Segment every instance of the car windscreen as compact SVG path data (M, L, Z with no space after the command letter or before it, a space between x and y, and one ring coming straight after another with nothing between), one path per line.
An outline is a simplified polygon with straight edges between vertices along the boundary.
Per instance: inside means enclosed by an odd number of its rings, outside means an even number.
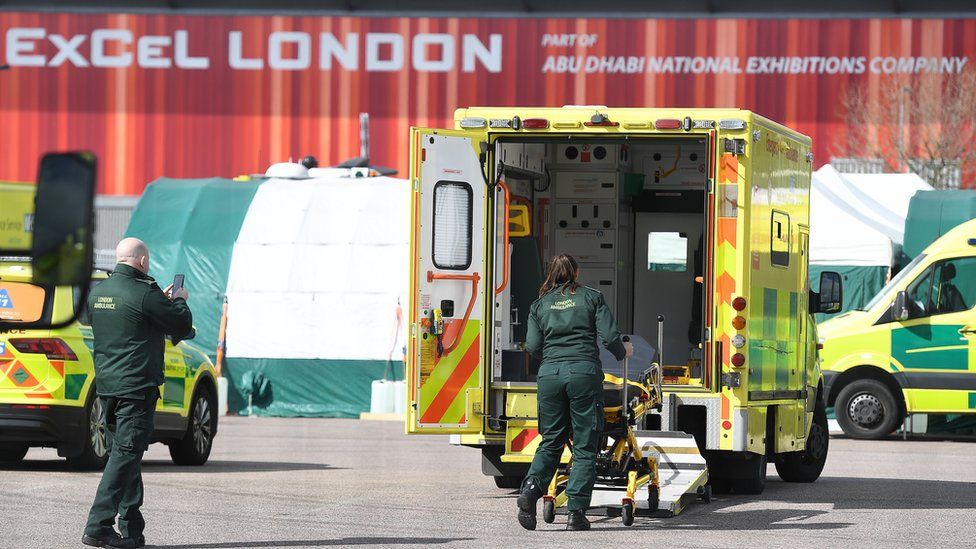
M53 292L48 288L44 286L23 282L6 281L0 280L0 320L8 322L17 322L30 323L47 320L50 315L50 305Z
M892 289L898 285L908 274L912 272L917 265L926 257L925 254L920 254L907 265L878 292L864 307L856 310L869 311L890 293Z

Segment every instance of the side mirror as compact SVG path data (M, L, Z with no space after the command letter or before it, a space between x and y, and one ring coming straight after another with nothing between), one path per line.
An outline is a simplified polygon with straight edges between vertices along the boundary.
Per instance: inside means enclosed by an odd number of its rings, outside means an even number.
M821 273L818 306L816 312L832 314L842 311L842 282L841 277L837 272L825 271Z
M891 318L895 321L903 321L909 319L908 299L906 291L898 291L896 294L891 306Z
M512 237L522 237L531 235L531 222L527 205L519 204L513 204L509 206L509 235Z
M33 282L51 285L88 285L92 269L93 207L95 187L95 157L89 153L49 153L42 158L39 171L35 201L34 231L31 249Z
M96 164L94 154L83 153L50 153L41 158L37 184L0 184L0 266L3 270L0 310L0 329L57 329L70 325L79 315L87 300L92 271L93 208L95 189ZM71 289L73 308L54 307L55 293Z

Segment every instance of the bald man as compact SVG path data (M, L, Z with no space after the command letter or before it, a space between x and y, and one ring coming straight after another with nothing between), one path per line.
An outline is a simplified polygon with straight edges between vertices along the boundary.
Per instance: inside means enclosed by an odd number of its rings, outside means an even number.
M148 273L150 263L148 247L141 240L126 237L117 246L117 266L110 277L93 288L89 298L94 345L95 385L104 410L109 457L92 506L82 540L84 544L97 547L132 548L145 546L144 530L145 524L140 508L143 502L141 463L143 453L148 447L153 430L154 411L164 379L164 339L168 334L175 343L192 333L192 315L187 305L188 293L182 287L173 293L171 285L162 291ZM115 531L116 515L121 535Z

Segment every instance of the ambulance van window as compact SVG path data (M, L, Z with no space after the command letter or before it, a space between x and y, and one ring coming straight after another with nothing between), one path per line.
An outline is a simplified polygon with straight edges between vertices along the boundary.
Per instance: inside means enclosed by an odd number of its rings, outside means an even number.
M687 272L688 253L686 234L677 232L649 232L648 237L648 261L647 270L654 271Z
M440 269L465 270L470 267L472 258L472 212L473 192L469 185L463 182L441 181L436 183L433 192L433 264Z
M774 210L771 215L771 250L770 252L772 264L776 266L789 267L790 243L790 220L788 214Z
M932 286L932 280L933 268L929 267L914 281L908 286L907 291L909 318L919 318L929 316L932 310L930 306L930 301Z
M933 288L929 301L929 307L933 314L943 314L966 311L976 305L976 257L964 257L943 261L936 265L933 281Z

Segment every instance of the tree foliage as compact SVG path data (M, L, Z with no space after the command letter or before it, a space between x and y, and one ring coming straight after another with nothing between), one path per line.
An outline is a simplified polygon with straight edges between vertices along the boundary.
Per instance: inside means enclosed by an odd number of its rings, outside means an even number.
M889 77L849 88L841 98L841 111L849 131L842 137L838 149L850 157L883 160L888 172L913 171L937 188L958 188L963 173L971 173L976 163L976 70L969 70L960 74L948 75L919 75L912 77Z

